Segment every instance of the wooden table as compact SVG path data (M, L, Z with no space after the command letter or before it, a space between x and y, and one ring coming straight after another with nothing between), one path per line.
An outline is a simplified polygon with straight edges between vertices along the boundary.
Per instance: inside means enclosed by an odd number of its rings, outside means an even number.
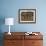
M6 31L4 34L4 46L43 46L43 35L39 32L34 32L32 33L37 33L39 35L25 35L26 32L11 32L11 35L8 35Z

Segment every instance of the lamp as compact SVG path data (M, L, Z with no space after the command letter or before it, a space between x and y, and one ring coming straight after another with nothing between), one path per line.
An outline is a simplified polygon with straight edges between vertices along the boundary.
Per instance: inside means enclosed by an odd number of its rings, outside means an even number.
M14 19L12 18L5 18L5 25L9 25L9 30L8 34L11 35L10 30L10 25L14 25Z

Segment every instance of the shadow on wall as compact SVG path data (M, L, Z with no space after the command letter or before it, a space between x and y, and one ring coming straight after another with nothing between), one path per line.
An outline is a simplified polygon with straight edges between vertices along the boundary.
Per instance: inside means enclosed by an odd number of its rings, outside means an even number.
M2 33L2 26L5 22L5 17L4 16L0 16L0 46L3 46L3 34L5 33Z

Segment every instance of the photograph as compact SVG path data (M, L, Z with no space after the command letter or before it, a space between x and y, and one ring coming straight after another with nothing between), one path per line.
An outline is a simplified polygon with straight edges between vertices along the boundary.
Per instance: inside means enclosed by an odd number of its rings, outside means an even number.
M19 9L19 15L18 13L19 17L19 23L36 23L36 9Z

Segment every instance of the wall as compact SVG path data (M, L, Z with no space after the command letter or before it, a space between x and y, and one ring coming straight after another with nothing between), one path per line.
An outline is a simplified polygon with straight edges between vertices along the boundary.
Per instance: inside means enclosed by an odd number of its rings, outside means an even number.
M29 32L33 31L37 31L44 32L46 31L46 25L45 27L46 23L46 8L45 4L46 6L46 1L44 0L40 1L42 0L1 0L1 12L0 16L5 17L5 18L8 17L13 17L15 20L15 22L14 26L11 27L11 31L23 31L21 32L26 31L31 31ZM36 24L19 24L16 20L18 20L17 16L18 18L18 9L22 9L23 8L25 9L28 8L26 9L30 8L28 9L34 8L32 9L36 8ZM8 28L4 23L1 28L2 32L8 31Z

